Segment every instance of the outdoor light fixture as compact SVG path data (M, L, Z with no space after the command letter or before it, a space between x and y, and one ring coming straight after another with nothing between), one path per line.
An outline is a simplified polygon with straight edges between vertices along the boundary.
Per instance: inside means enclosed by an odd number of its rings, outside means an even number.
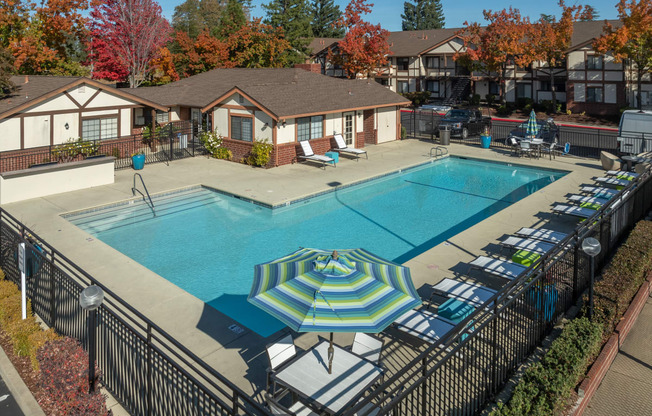
M97 309L102 305L104 297L104 292L99 286L91 285L82 291L79 298L79 303L83 310L89 311L88 320L88 342L89 364L89 394L95 391L95 347L96 319Z
M69 123L65 123L65 125L64 126L67 131L69 128Z
M590 237L583 240L581 246L582 250L590 257L590 276L589 299L589 319L592 320L593 316L594 303L593 300L594 285L595 263L595 257L600 253L601 249L601 245L599 241L594 238Z

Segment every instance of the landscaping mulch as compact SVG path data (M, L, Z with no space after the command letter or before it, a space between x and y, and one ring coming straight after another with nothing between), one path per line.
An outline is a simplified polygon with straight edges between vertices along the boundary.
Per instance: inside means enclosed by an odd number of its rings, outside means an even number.
M52 410L43 405L43 401L44 393L40 387L39 382L39 373L33 370L29 357L18 356L13 352L13 348L9 336L4 331L0 330L0 348L2 348L28 388L31 392L45 413L49 415L52 414Z
M583 125L604 127L617 128L620 120L620 115L604 116L592 116L588 115L559 113L557 114L551 114L544 112L535 112L538 119L545 119L552 118L556 123L561 124L569 123L570 124L579 124ZM527 119L530 113L522 110L515 110L508 116L502 116L497 114L497 109L493 107L486 108L488 109L492 117L522 119Z

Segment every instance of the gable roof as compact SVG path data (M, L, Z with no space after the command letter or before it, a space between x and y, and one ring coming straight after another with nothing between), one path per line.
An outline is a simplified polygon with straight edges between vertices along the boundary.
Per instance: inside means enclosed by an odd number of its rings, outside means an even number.
M314 38L307 47L309 51L312 56L316 55L326 49L334 43L341 41L344 38Z
M403 57L417 56L430 50L444 42L454 37L456 33L462 28L445 28L443 29L438 29L390 32L388 40L392 52L394 56Z
M597 20L593 21L574 22L573 33L571 40L571 45L568 51L574 50L584 46L590 43L595 39L599 37L604 33L603 31L606 21L616 28L620 27L623 23L619 20Z
M57 76L46 76L30 75L28 76L13 76L9 79L17 87L11 94L4 98L0 99L0 118L4 118L14 114L64 92L69 89L81 84L91 85L105 91L143 104L152 107L163 110L167 110L167 108L155 103L137 96L132 95L124 90L117 89L89 78L81 77Z
M372 80L349 80L330 77L295 68L235 68L212 70L162 86L138 88L132 93L167 106L180 105L208 110L219 100L227 99L232 93L241 92L276 119L307 114L319 114L356 109L409 104L410 101L384 87Z

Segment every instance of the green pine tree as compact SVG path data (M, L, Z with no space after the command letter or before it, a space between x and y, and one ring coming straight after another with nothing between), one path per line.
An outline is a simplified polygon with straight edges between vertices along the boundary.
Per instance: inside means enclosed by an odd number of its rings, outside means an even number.
M584 10L590 12L591 18L585 17L581 18L580 21L594 21L599 20L599 13L593 6L586 4L588 5L584 6Z
M203 21L200 11L200 0L187 0L175 7L172 19L172 26L175 31L179 31L186 32L190 38L196 38L203 28Z
M402 19L402 30L422 30L443 28L445 24L445 20L441 0L412 0L404 2L404 14L401 15Z
M341 11L338 5L334 5L334 0L313 0L312 5L312 33L314 37L337 38L343 37L345 32L344 28L337 28L332 25L341 17Z
M267 14L266 23L274 27L283 27L285 34L285 38L290 44L294 50L290 52L289 60L290 64L303 62L306 56L309 55L308 46L313 35L311 25L312 12L307 0L272 0L270 3L261 5Z
M13 72L13 57L9 50L0 45L0 98L3 98L9 94L13 90L14 86L10 79Z
M218 26L212 34L221 38L225 39L229 37L229 35L237 31L248 22L247 20L243 6L243 2L239 0L228 0L225 10L223 12Z

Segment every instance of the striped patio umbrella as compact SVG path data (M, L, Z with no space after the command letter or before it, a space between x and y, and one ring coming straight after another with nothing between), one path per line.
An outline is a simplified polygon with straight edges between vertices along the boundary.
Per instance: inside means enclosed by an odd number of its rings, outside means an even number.
M247 300L280 320L296 332L331 332L331 346L329 350L329 372L332 362L332 332L358 332L377 333L384 329L405 312L420 305L421 300L413 284L408 268L376 256L363 249L342 250L338 252L302 248L293 253L273 261L255 266L253 286Z
M529 116L526 129L526 136L532 137L536 137L539 131L535 113L533 109Z

